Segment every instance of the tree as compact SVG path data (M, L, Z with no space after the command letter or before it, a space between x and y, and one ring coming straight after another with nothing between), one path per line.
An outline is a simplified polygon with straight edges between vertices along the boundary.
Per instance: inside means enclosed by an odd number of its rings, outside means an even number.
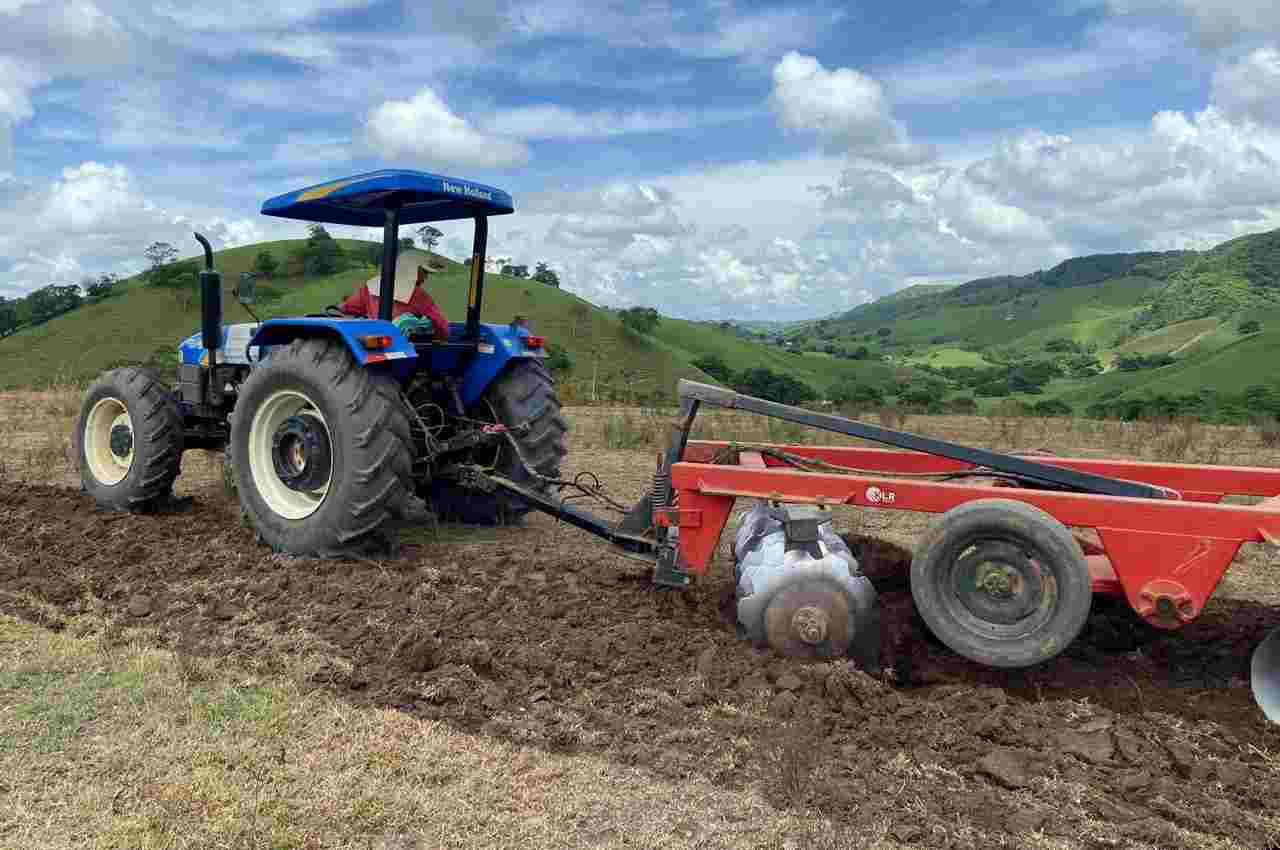
M656 309L648 307L634 307L621 311L619 315L624 327L638 334L650 334L655 330L660 321L660 315Z
M152 282L157 282L162 275L161 270L164 266L174 261L178 255L178 249L170 243L164 242L154 242L144 252L144 256L150 264L148 275Z
M560 282L557 273L551 269L545 262L538 262L532 279L559 288Z
M328 275L337 271L342 254L340 247L323 226L317 223L310 226L308 238L300 253L304 275Z
M506 264L501 267L500 274L507 276L518 278L529 278L528 265L516 265Z
M279 267L279 263L271 253L265 250L258 253L255 259L253 269L256 273L265 279L271 279Z
M723 383L731 383L732 371L720 355L715 353L709 353L693 360L691 364L713 378Z
M883 338L890 336L893 331L889 328L885 328L883 327L876 330L876 336Z
M19 322L17 307L15 302L0 296L0 337L8 335L11 332L18 326Z
M428 224L418 228L417 232L420 240L427 250L433 251L444 235L442 231Z
M766 367L757 367L738 373L733 382L734 389L751 395L785 404L797 405L817 399L817 394L813 388L789 375L774 372Z
M401 237L398 242L399 250L403 251L406 250L410 250L415 248L415 240L411 237Z
M82 301L78 285L59 286L50 284L29 294L26 299L32 323L43 322L79 306Z
M831 387L827 394L828 399L838 406L877 406L883 404L884 394L880 387L850 378L844 378Z
M116 276L112 274L104 273L96 279L91 276L82 281L81 286L87 296L93 298L100 298L105 297L110 294L117 280Z
M1260 321L1252 318L1241 323L1238 328L1239 334L1248 335L1260 332L1262 328Z

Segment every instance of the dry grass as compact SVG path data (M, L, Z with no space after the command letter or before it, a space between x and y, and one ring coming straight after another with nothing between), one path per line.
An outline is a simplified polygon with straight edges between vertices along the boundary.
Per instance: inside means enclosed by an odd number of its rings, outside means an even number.
M0 843L10 848L274 848L689 847L881 847L883 836L842 834L827 822L774 810L753 791L726 791L705 782L667 782L595 757L553 755L458 732L393 711L354 708L319 690L305 689L302 674L268 677L214 662L185 662L143 630L108 634L101 621L73 619L61 633L0 616Z
M1126 458L1212 464L1280 466L1280 440L1259 424L1252 427L1211 425L1188 419L1135 422L1030 417L1013 408L997 410L990 416L904 416L896 409L886 408L860 420L979 447L1006 451L1045 450L1061 455ZM565 410L571 424L571 453L583 449L660 450L671 425L678 417L676 410L646 408L570 407ZM695 439L718 439L746 442L802 443L829 445L872 445L864 441L736 411L710 410L699 414L693 435Z

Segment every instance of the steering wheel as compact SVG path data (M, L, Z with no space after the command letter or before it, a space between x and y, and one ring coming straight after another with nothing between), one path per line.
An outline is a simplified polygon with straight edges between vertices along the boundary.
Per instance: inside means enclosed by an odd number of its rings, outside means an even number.
M325 307L325 314L327 317L338 318L346 318L347 314L343 313L339 307L331 304Z

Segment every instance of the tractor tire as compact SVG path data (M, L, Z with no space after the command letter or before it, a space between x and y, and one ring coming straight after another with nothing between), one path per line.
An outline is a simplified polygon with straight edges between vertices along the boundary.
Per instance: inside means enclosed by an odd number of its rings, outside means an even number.
M392 377L359 367L341 341L322 338L298 339L278 349L243 383L232 418L228 449L231 473L246 522L276 551L333 558L385 549L379 529L406 509L412 489L412 452L408 412L400 398L400 387Z
M568 425L562 414L551 373L540 360L518 360L490 386L472 413L475 418L514 427L527 423L531 426L523 436L514 437L526 462L541 476L559 478L561 462L568 452ZM478 525L496 525L516 522L532 508L521 499L502 493L485 493L445 481L433 481L429 493L432 510L443 520ZM543 490L509 445L503 445L493 462L494 471L533 490Z
M133 367L123 367L106 372L91 385L83 401L72 440L84 490L103 508L143 513L153 511L165 504L171 496L173 483L179 474L184 438L182 417L177 403L170 391L154 371Z
M1092 582L1082 549L1065 526L1037 507L1013 500L990 499L966 503L944 514L923 536L911 565L911 589L917 610L934 635L955 652L978 663L997 668L1024 668L1044 662L1061 653L1079 634L1088 619L1092 602Z

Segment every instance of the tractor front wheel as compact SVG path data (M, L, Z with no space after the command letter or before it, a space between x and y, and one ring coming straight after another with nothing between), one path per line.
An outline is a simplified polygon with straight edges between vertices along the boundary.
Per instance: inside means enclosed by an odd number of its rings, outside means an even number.
M475 419L523 429L512 436L519 452L508 442L490 456L476 460L515 482L537 491L547 489L526 469L526 465L541 477L559 478L562 458L567 455L568 425L562 414L552 375L541 360L518 360L488 389L470 414ZM451 481L435 480L431 484L430 500L435 513L443 519L472 524L489 525L515 522L532 508L524 501L504 493L487 493L466 488Z
M325 339L300 339L276 350L244 383L232 417L230 447L233 477L245 517L266 543L278 551L327 557L341 556L367 548L383 523L403 510L411 490L411 446L408 416L393 378L359 367L341 342Z
M126 367L107 371L91 385L82 404L74 439L83 488L98 504L111 509L144 512L156 509L171 495L172 486L179 473L183 444L183 425L177 403L156 374L146 369Z

